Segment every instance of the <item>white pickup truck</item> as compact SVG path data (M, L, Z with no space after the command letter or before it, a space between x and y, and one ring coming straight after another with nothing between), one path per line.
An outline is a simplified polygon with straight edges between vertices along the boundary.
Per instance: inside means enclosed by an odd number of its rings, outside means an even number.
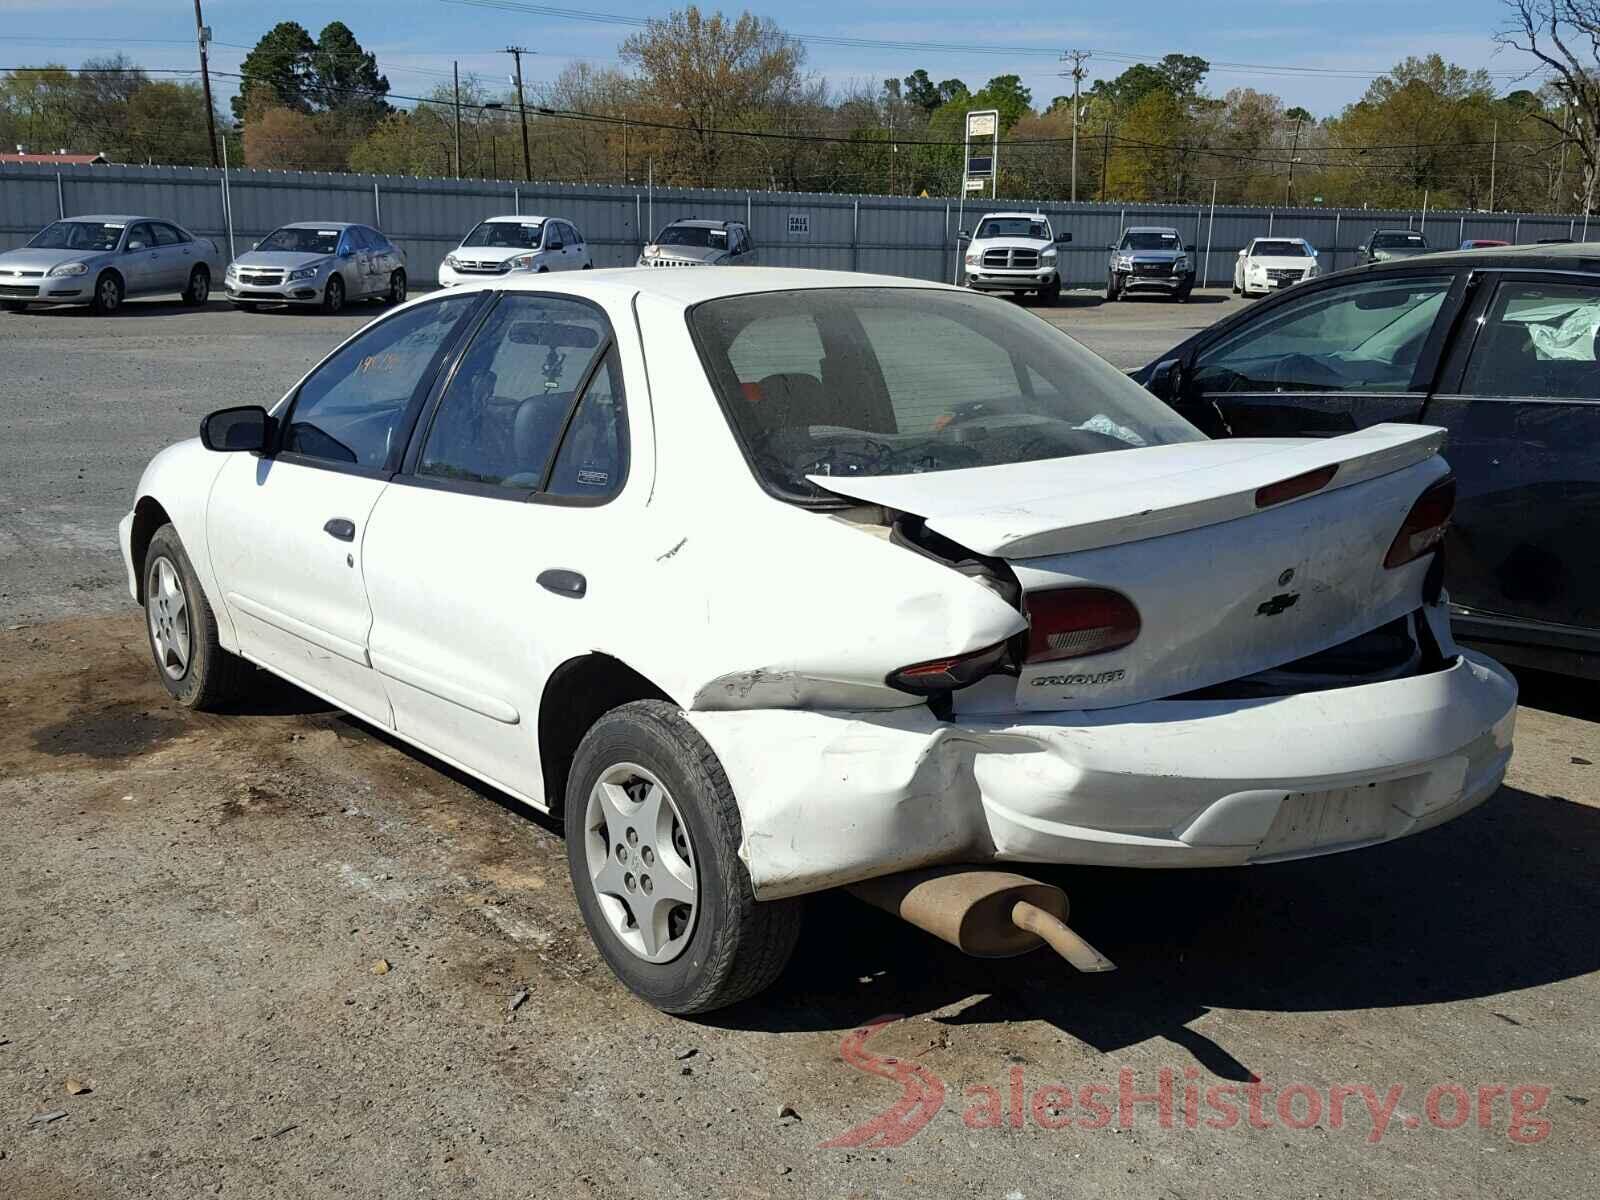
M1047 305L1057 303L1061 290L1061 276L1058 264L1058 247L1071 242L1070 232L1055 234L1047 217L1037 212L997 212L985 215L972 233L962 230L958 237L964 247L964 278L967 286L980 291L1008 291L1019 296L1029 293L1037 294Z

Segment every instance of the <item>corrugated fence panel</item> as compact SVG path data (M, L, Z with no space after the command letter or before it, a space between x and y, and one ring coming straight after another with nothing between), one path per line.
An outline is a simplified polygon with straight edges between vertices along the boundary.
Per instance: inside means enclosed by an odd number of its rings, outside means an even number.
M1545 239L1600 239L1600 219L1590 232L1582 215L1380 211L1316 208L1236 208L1035 202L650 188L235 170L228 175L235 250L240 253L280 224L301 220L350 220L377 225L405 250L413 278L420 284L431 283L440 261L477 222L489 216L521 213L568 218L585 234L596 266L631 265L642 245L671 220L689 216L748 220L763 262L774 265L867 271L950 282L959 263L958 230L973 229L985 211L1042 211L1073 237L1059 258L1067 286L1104 286L1109 246L1128 224L1174 226L1189 246L1205 284L1228 286L1237 252L1257 236L1305 237L1318 251L1325 271L1353 266L1358 248L1377 227L1417 228L1438 248L1453 248L1466 238L1490 238L1523 244ZM167 217L227 248L227 210L221 171L176 167L0 165L0 250L21 244L59 214L130 213Z

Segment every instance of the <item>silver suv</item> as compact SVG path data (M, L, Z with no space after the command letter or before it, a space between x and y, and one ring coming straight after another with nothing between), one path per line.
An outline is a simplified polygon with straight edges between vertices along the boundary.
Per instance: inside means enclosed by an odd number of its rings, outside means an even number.
M718 265L755 265L759 260L755 245L746 225L742 222L693 218L672 221L659 233L654 241L644 247L636 265L643 267L672 267Z
M1110 245L1106 291L1106 301L1115 301L1132 292L1153 292L1172 296L1182 303L1188 299L1194 285L1195 271L1194 262L1176 229L1169 227L1137 226L1126 229L1119 241Z

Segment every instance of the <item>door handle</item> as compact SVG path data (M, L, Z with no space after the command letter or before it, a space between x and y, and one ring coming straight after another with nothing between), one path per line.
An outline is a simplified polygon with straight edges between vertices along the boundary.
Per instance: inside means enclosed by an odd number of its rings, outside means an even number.
M563 569L548 569L537 575L537 582L546 589L558 595L570 598L582 598L586 593L586 578L580 573Z
M355 525L351 520L340 518L332 518L327 521L323 527L325 532L336 539L346 542L353 542L355 534Z

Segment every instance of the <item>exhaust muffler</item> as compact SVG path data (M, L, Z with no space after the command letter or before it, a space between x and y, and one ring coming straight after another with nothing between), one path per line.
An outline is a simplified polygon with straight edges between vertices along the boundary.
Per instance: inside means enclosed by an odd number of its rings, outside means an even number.
M972 956L984 958L1015 957L1047 944L1071 965L1084 973L1115 970L1115 965L1067 925L1068 899L1062 889L1012 873L969 867L953 867L909 872L860 882L849 889L860 898L903 919Z

